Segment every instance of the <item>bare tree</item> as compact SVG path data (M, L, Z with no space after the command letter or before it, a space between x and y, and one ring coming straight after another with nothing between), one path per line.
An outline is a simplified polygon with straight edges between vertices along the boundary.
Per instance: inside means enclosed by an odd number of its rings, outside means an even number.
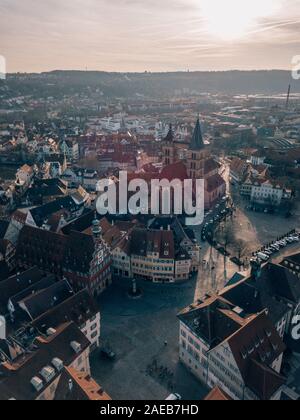
M239 269L241 270L242 265L241 263L243 259L249 255L249 247L247 242L241 239L237 239L234 244L234 248L237 253L239 262Z
M233 230L231 226L227 225L224 229L218 232L217 238L219 243L223 246L224 250L224 273L225 281L227 278L227 255L228 249L229 247L234 245L235 243L235 238Z

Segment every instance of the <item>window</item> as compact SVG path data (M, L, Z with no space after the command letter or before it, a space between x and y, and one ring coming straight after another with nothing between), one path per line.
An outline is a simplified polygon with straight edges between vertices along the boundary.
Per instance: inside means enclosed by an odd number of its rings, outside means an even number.
M189 336L188 340L191 345L194 345L194 339L193 341L192 337Z
M194 343L195 347L199 352L200 349L200 345L198 343Z

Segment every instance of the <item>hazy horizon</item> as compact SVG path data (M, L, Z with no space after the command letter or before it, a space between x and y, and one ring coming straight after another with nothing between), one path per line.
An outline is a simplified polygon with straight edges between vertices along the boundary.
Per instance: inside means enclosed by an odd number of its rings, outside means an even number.
M25 74L31 75L29 74L38 74L60 72L70 72L93 73L98 73L121 74L145 74L146 72L150 74L159 74L180 73L187 74L192 73L190 74L197 73L217 73L240 72L290 72L290 69L256 69L255 68L246 70L236 68L224 70L196 70L188 71L184 70L156 71L122 71L112 70L110 71L98 69L99 70L91 69L86 70L76 69L64 69L55 68L44 71L36 72L25 71L13 72L7 73L7 75Z
M163 73L185 71L229 71L290 70L292 57L300 54L300 0L166 0L162 2L155 0L63 0L46 0L42 2L35 0L0 0L0 54L6 58L8 73L38 73L59 70L82 70L124 73L142 73L146 71L154 73Z

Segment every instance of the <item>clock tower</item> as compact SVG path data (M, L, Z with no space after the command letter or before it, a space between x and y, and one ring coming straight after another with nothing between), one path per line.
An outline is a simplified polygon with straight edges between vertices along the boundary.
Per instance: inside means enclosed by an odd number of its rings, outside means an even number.
M163 162L163 166L167 166L176 162L177 160L177 153L175 141L174 134L172 127L172 125L171 124L167 135L163 140L162 146Z
M189 149L187 153L187 169L189 178L194 179L205 179L205 164L207 157L207 152L204 144L200 122L199 116L196 123L196 124L191 141Z

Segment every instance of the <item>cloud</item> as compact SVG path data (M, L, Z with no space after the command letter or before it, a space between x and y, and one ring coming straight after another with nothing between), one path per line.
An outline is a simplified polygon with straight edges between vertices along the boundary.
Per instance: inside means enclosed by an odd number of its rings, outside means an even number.
M200 70L214 70L232 68L289 68L290 56L300 44L300 0L280 0L282 7L277 13L262 18L241 39L225 40L212 35L205 25L206 19L201 8L201 0L26 0L0 0L0 53L6 57L9 71L42 71L56 68L109 70L126 71L142 71L147 70L158 71L183 69ZM223 5L225 0L219 0Z

